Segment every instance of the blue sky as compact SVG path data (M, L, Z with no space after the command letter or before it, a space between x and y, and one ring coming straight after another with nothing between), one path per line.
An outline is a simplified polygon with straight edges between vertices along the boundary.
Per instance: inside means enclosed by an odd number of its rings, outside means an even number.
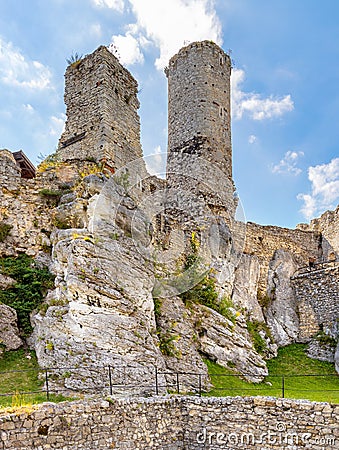
M231 53L234 66L232 78L233 108L232 128L234 177L247 219L254 222L291 227L317 216L327 209L334 209L339 201L339 1L333 0L164 0L0 0L0 147L15 151L22 148L35 164L40 153L47 155L56 149L65 118L63 96L66 61L73 53L89 54L100 45L114 44L121 61L138 80L140 89L142 138L143 150L146 155L165 152L167 140L167 82L162 70L169 58L184 45L195 40L211 39Z

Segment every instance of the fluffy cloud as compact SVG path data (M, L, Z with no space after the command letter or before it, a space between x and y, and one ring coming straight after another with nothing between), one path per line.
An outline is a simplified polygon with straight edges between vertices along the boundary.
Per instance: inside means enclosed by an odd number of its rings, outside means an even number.
M149 0L129 0L133 12L136 18L136 23L128 25L125 37L128 38L131 44L131 36L138 42L139 49L151 43L159 49L160 55L155 62L157 69L161 70L167 65L170 58L184 45L191 41L208 39L220 44L222 43L221 34L221 25L216 13L213 0L173 0L169 1ZM113 36L112 41L117 47L122 61L127 59L131 60L130 64L139 60L134 61L125 52L129 50L127 46L119 46L115 38L120 38L120 43L125 44L121 36ZM138 52L134 55L140 59Z
M124 0L92 0L92 2L95 6L100 7L107 7L111 9L118 10L116 11L122 12L124 9Z
M300 211L308 221L328 209L333 209L339 203L339 158L335 158L329 163L308 168L308 177L311 183L312 190L310 194L304 194L302 193L297 196L298 200L303 200L304 204Z
M144 157L144 158L148 172L152 175L155 175L161 178L164 178L166 173L166 167L167 153L162 151L161 147L157 146L154 150L154 153L150 155Z
M0 81L7 85L24 88L31 90L42 90L51 87L51 74L48 68L39 62L26 59L24 55L9 42L4 41L0 36Z
M135 63L142 63L144 59L143 55L141 52L139 42L132 34L128 33L125 35L116 35L112 37L112 43L109 47L109 50L118 57L122 65L131 65Z
M249 144L253 144L257 141L257 137L256 136L252 134L252 136L251 134L248 138L248 142Z
M275 98L271 96L267 98L262 98L258 93L247 93L241 90L241 85L245 78L245 72L240 69L234 69L232 72L231 82L232 96L232 114L235 119L241 119L246 113L254 120L259 120L269 119L280 116L287 112L294 110L294 105L290 95L287 95L281 98Z
M60 136L64 130L66 118L65 114L62 113L58 115L60 116L51 116L49 120L49 124L48 133L51 137L52 136L60 137Z
M299 152L287 151L284 156L277 165L273 165L271 169L273 173L282 174L299 175L302 171L301 169L297 167L298 159L304 155L304 153L303 152Z

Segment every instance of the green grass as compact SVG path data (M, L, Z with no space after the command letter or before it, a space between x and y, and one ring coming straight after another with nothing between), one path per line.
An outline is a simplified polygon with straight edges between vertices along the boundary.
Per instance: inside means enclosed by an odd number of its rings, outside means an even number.
M206 361L214 388L206 394L208 396L251 396L256 395L282 397L282 379L284 375L285 387L284 397L288 398L305 399L316 401L325 401L333 403L339 403L339 377L335 372L334 364L311 359L305 353L306 345L300 344L293 344L279 349L277 357L267 362L269 372L269 376L261 383L257 384L247 382L237 376L234 376L234 372L210 361Z
M35 353L32 351L20 349L18 350L5 352L0 359L0 403L0 408L11 406L18 407L27 404L34 404L47 401L46 393L40 392L43 388L44 383L43 370L39 369ZM65 396L50 394L49 401L55 402L67 400ZM6 396L1 395L7 393L12 393L12 395ZM31 392L34 394L22 394L26 392ZM16 371L24 371L22 372L14 372Z

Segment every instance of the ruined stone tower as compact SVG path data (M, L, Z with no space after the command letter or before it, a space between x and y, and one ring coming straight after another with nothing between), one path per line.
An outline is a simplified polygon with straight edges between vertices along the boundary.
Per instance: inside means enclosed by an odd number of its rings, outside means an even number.
M199 197L203 196L205 201L215 212L219 213L226 208L233 218L235 205L234 198L234 184L232 178L232 161L230 111L230 84L231 64L230 57L217 45L209 41L193 43L181 49L178 54L172 57L166 70L168 81L169 113L168 122L168 147L167 176L169 187L174 188L185 187Z
M112 53L106 47L101 46L93 53L87 56L80 61L69 65L65 75L65 98L67 119L64 131L59 141L58 156L61 161L86 160L105 163L113 171L142 156L140 140L140 123L137 111L139 104L137 97L137 83L128 70L123 67Z

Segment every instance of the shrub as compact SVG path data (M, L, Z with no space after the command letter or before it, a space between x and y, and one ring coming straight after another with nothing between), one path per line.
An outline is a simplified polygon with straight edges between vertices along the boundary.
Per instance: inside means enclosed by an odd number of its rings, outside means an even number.
M40 269L34 264L34 260L26 255L21 255L16 258L10 257L0 259L0 272L13 278L16 280L16 284L6 290L0 290L0 302L12 307L16 310L18 317L18 325L23 334L27 336L31 333L32 329L30 322L30 313L40 305L48 290L54 286L54 276L49 272L47 268Z
M269 329L266 324L258 321L247 321L247 328L251 338L254 347L257 352L258 353L264 356L268 349L266 340L261 336L260 331L264 331L267 336L271 339L271 334Z
M337 344L337 340L331 336L322 331L315 336L315 338L321 347L331 347L336 348Z
M11 229L13 228L11 225L7 224L4 222L0 222L0 242L3 243L10 234Z
M157 332L159 340L159 346L160 350L164 355L178 358L181 356L181 352L177 349L173 342L177 341L180 338L179 335L175 334L172 333L170 329L165 332L161 332L159 331Z
M76 52L75 53L70 56L70 57L66 59L67 64L73 68L77 68L80 64L83 58L83 55L81 55Z

